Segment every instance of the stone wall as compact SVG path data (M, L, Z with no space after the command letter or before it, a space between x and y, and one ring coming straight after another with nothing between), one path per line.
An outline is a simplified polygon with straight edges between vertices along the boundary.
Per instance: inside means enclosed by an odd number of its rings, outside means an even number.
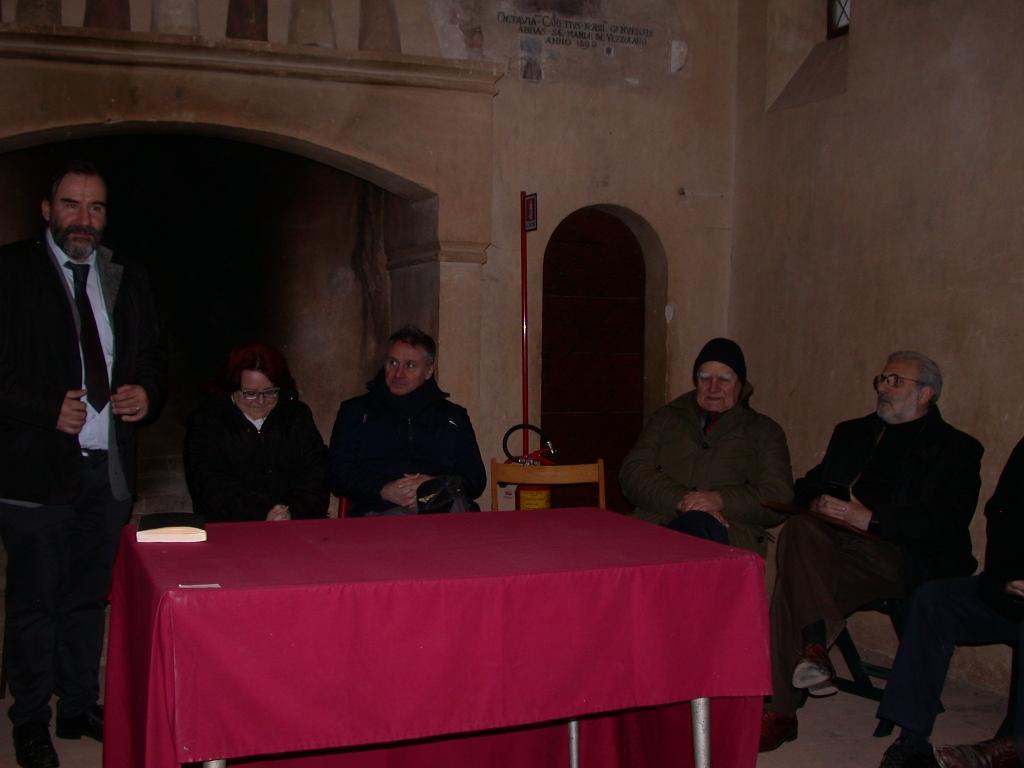
M1024 22L1024 5L1009 0L978 4L964 0L894 3L883 0L857 1L848 38L824 43L824 4L784 0L760 0L740 4L736 161L736 228L728 329L748 350L748 363L761 382L759 404L787 428L795 473L807 471L824 453L832 424L873 410L871 379L894 349L915 348L934 358L944 370L945 385L940 404L945 418L984 443L982 502L989 496L1010 450L1024 431L1024 403L1015 390L1023 349L1020 287L1024 274L1024 152L1018 127L1024 117L1024 65L1016 33ZM1007 679L1008 652L990 648L959 651L953 672L1002 690ZM892 632L882 619L857 623L867 645L884 654L893 652ZM979 507L972 530L979 560L984 548L984 520Z

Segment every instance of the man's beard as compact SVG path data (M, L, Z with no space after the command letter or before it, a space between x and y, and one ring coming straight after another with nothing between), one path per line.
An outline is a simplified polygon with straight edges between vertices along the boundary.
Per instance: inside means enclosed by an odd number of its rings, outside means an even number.
M51 232L56 243L69 258L75 261L82 261L88 258L99 243L102 231L87 225L72 225L60 230L51 225ZM71 235L89 235L92 239L90 243L86 244L80 241L76 242L71 239Z

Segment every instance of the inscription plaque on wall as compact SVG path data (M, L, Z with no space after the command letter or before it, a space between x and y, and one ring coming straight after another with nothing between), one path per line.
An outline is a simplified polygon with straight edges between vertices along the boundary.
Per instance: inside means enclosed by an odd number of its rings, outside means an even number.
M499 12L496 20L501 24L515 26L520 34L542 37L545 45L558 46L568 46L586 50L610 46L622 46L644 49L656 33L652 28L603 20L568 19L552 13L524 14Z

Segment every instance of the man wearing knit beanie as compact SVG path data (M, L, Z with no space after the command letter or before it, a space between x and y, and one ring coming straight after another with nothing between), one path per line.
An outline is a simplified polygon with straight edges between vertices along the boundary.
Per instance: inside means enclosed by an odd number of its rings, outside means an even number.
M696 386L700 367L708 362L719 362L729 367L738 377L741 384L745 384L747 375L745 359L742 350L736 342L726 338L718 337L707 342L701 350L696 359L693 366L693 381Z
M754 389L747 380L746 360L738 344L727 338L714 338L704 344L693 365L694 389L655 412L623 464L619 478L626 497L637 506L635 516L692 535L753 550L764 556L767 550L767 528L783 522L780 514L764 508L763 501L790 502L793 491L789 454L784 432L774 421L750 408L748 400Z

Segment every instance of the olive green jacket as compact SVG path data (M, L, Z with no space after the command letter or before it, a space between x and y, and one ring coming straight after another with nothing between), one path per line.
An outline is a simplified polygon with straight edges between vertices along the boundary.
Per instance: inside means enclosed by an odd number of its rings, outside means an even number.
M703 411L696 405L696 391L688 392L656 411L646 424L636 444L624 460L618 477L624 494L637 508L634 516L654 523L667 524L678 514L677 506L685 494L693 490L712 490L721 493L724 503L723 516L729 523L729 543L766 555L768 538L766 528L780 524L785 516L761 506L764 501L792 502L793 484L789 453L784 432L776 422L748 407L753 389L749 382L744 385L739 402L722 416L706 436L702 431Z

